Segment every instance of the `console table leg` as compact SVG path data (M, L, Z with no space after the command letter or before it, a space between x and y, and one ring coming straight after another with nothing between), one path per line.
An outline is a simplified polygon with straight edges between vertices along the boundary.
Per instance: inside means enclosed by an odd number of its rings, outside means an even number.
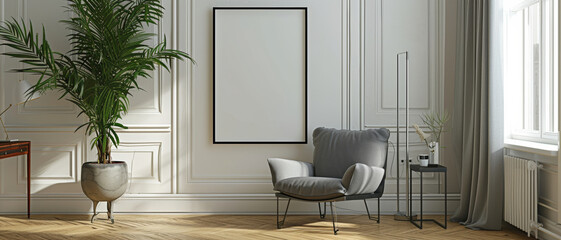
M444 202L445 206L445 229L447 229L447 171L444 172L445 178L445 204Z
M28 220L30 217L30 183L31 177L30 179L31 171L30 172L31 164L31 148L30 143L28 147L27 160L27 214Z
M423 172L420 172L420 224L422 230L423 224Z
M412 207L413 204L412 199L412 192L413 188L412 181L412 171L413 170L409 169L409 194L408 192L409 196L409 216L410 222L414 223L413 222L413 217L412 219L413 214Z

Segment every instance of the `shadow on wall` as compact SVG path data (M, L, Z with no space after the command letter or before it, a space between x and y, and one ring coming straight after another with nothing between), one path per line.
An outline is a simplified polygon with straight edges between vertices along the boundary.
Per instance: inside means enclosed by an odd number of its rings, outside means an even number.
M91 214L93 211L93 203L83 194L79 183L73 182L71 183L62 183L54 184L37 191L33 191L33 186L32 184L31 207L31 218L33 219L34 214L59 214L63 213L78 214ZM2 214L23 214L27 212L26 203L26 197L21 197L6 197L0 201L0 209L4 210ZM98 209L105 213L106 204L99 203ZM64 192L73 192L69 194L60 194ZM13 216L17 218L21 216Z

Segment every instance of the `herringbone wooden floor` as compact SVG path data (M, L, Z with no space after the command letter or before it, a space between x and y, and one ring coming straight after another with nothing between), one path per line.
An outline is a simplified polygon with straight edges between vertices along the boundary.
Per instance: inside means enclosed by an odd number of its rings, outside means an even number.
M147 239L231 239L239 240L246 239L429 239L433 240L440 239L527 239L522 232L507 226L501 231L476 231L468 229L456 223L449 223L448 228L445 230L431 223L426 223L423 230L418 229L408 222L394 221L392 216L383 216L380 224L371 221L365 216L339 216L339 234L335 237L332 232L331 220L329 216L322 220L317 216L288 216L284 229L276 229L275 216L189 215L116 215L116 223L112 225L108 220L97 220L93 225L89 221L89 216L83 215L33 215L30 221L23 216L0 216L0 239L132 239L136 240ZM104 218L104 213L99 215Z

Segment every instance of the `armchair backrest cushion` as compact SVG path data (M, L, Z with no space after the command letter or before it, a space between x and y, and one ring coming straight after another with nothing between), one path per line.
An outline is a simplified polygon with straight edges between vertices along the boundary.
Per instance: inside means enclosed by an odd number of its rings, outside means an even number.
M371 129L359 131L357 130L340 130L320 127L315 129L313 133L314 154L313 161L315 176L324 177L342 178L348 168L356 163L361 163L370 166L385 168L387 154L388 140L390 134L389 130L384 128L378 129Z

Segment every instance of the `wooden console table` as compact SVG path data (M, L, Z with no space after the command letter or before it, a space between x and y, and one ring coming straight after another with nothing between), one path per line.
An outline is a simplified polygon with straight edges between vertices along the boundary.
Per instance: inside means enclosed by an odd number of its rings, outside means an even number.
M30 218L30 178L31 172L30 174L31 156L31 141L17 141L15 142L0 142L0 159L8 158L21 155L27 155L27 163L26 167L27 173L27 217Z

